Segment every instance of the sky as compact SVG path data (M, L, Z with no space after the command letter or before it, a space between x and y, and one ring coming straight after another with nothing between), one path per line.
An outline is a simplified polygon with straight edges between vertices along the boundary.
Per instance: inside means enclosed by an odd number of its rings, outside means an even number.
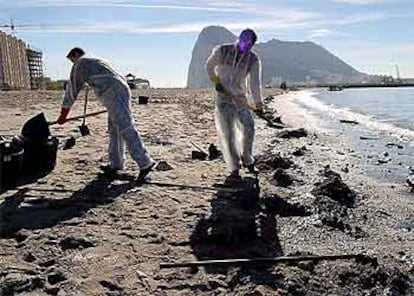
M154 87L182 87L186 86L188 66L191 58L192 49L200 31L207 25L222 25L237 35L243 28L250 27L257 31L260 43L275 39L287 41L312 41L324 47L360 71L371 74L384 74L396 76L397 64L402 77L414 77L414 35L411 30L414 25L414 0L255 0L197 0L135 1L127 0L0 0L0 26L8 26L12 18L15 26L14 34L26 42L32 47L39 49L44 53L45 75L54 78L68 78L71 64L65 57L71 47L80 46L90 55L106 59L122 74L132 73L140 77L149 79ZM11 34L10 28L4 27L0 29Z

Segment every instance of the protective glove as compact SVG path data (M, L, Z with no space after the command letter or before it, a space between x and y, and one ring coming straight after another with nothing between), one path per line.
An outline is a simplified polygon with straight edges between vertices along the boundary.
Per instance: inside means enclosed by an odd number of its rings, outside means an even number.
M61 125L65 123L70 110L70 108L64 108L62 107L60 115L58 119L57 118L57 122L60 126Z
M253 106L254 110L254 112L258 115L262 115L264 111L264 107L263 103L260 103L256 104Z
M219 76L213 76L212 79L211 79L214 84L215 88L217 92L225 92L225 89L223 85L221 84Z

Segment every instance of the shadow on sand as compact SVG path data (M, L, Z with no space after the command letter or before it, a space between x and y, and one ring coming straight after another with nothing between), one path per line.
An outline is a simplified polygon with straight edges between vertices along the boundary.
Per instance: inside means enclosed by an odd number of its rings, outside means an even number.
M284 255L277 232L277 223L276 216L281 214L268 199L260 199L260 187L256 178L246 178L236 183L228 184L230 186L244 189L243 193L217 193L211 204L211 210L208 216L201 219L197 224L190 238L190 243L194 253L198 260L230 259L239 258L254 258L275 257ZM273 272L272 266L266 265L250 265L230 270L234 273L227 287L232 288L247 278L256 284L264 284L274 287L282 280L281 276ZM227 267L205 266L206 273L218 273L225 274L230 271ZM291 216L302 215L300 211L293 210Z
M0 238L13 237L15 233L22 229L39 229L50 228L63 221L78 217L84 216L87 211L100 205L111 203L118 197L125 193L129 190L140 185L130 176L125 176L117 177L117 180L125 181L118 185L113 184L115 179L99 175L82 189L73 193L70 197L62 199L52 198L46 195L26 202L27 193L31 189L21 189L12 195L6 197L4 202L0 204ZM27 204L25 205L21 204L24 200Z

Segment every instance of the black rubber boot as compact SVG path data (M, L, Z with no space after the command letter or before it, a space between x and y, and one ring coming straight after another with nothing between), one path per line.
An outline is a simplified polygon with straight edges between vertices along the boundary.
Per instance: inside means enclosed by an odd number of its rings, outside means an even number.
M119 170L111 167L110 165L101 165L100 168L105 175L112 176L117 175L117 174Z
M151 166L146 169L142 170L141 169L138 177L137 180L140 184L141 183L145 182L145 178L152 170L155 167L156 163L155 161Z
M254 164L250 164L252 165L245 166L250 174L252 174L257 175L259 172L257 168L256 168Z

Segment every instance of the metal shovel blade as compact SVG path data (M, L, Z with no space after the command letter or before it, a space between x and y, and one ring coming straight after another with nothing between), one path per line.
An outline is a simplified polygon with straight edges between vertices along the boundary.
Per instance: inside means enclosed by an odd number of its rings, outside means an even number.
M86 136L90 135L90 131L87 125L83 124L80 127L79 125L79 129L82 136Z

